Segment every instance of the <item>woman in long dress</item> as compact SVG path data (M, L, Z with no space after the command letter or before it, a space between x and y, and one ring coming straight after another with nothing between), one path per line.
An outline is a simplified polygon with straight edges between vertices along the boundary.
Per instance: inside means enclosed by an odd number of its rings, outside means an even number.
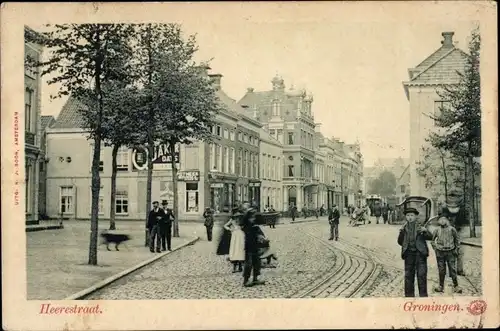
M225 229L231 231L231 236L229 252L229 259L233 265L233 273L240 272L243 270L243 264L245 260L245 235L241 227L241 217L238 215L233 215L232 217L224 226Z

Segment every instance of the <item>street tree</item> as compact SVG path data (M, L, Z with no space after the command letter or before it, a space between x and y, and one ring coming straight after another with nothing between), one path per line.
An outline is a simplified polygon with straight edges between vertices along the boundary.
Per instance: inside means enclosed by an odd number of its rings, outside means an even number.
M172 158L172 173L174 197L173 205L174 217L174 236L179 236L178 223L177 192L177 172L176 163L174 158L175 146L179 144L189 144L198 139L206 141L211 139L210 129L218 109L218 104L216 96L209 79L195 62L193 57L197 50L195 35L184 38L181 28L178 24L141 24L136 27L136 38L134 54L136 55L135 69L140 77L138 82L142 88L142 94L141 103L145 120L138 129L145 134L142 143L146 146L148 167L146 201L148 211L151 204L151 185L152 179L154 147L156 143L165 143L168 147L169 153ZM146 232L146 245L148 240Z
M466 209L469 220L470 236L475 238L476 210L476 186L475 179L476 175L475 158L481 157L481 116L480 93L480 35L478 30L472 32L469 44L469 51L466 64L463 72L458 71L460 78L458 84L445 86L438 92L442 100L448 101L449 106L440 108L438 114L434 117L438 130L430 134L429 141L434 147L445 150L457 157L462 157L465 162L467 176L466 181L467 192L466 197Z
M103 101L106 115L103 121L103 138L106 146L112 146L112 165L111 186L110 199L111 203L110 210L110 230L116 230L116 181L118 169L117 162L118 151L122 147L135 147L140 141L140 132L136 131L141 119L140 114L137 110L139 92L138 88L130 84L125 80L120 81L113 81L103 87L104 93Z
M50 73L52 76L47 83L61 85L56 97L66 96L70 95L84 103L88 107L82 107L80 113L84 121L84 127L88 133L88 138L93 140L94 146L92 165L92 189L91 225L88 264L97 265L98 216L100 183L99 167L101 150L104 110L102 85L111 80L119 80L124 73L122 68L116 65L124 62L120 59L127 54L129 49L127 40L130 33L124 24L66 24L49 26L49 31L41 33L40 36L29 34L24 35L26 39L44 45L49 51L47 60L38 61L28 58L27 65L40 68L42 77Z
M397 180L394 174L391 171L385 170L380 173L378 177L371 181L369 185L369 194L377 194L386 197L393 195L395 191L397 183Z

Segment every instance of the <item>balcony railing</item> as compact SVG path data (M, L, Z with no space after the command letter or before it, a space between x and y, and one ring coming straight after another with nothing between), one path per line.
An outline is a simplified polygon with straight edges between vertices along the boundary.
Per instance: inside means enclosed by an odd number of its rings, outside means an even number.
M26 131L25 132L25 144L35 145L35 133L30 132Z

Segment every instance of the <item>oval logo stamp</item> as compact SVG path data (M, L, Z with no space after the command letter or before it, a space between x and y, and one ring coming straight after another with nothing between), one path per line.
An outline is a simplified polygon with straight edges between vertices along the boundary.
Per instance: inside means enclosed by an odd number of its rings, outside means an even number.
M483 314L486 310L487 306L486 302L483 300L475 300L471 302L467 308L470 314L475 315L479 315Z

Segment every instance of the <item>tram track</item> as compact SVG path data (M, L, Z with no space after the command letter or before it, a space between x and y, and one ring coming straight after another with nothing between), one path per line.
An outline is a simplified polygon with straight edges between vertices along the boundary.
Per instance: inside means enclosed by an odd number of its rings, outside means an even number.
M335 266L329 274L318 283L313 284L292 296L298 298L326 298L341 297L345 298L362 297L363 295L362 291L377 278L381 271L381 266L360 248L354 246L348 242L342 241L341 244L352 247L361 252L363 256L348 251L346 247L334 246L328 243L322 238L316 236L306 231L300 230L305 234L317 240L335 254L336 258Z

